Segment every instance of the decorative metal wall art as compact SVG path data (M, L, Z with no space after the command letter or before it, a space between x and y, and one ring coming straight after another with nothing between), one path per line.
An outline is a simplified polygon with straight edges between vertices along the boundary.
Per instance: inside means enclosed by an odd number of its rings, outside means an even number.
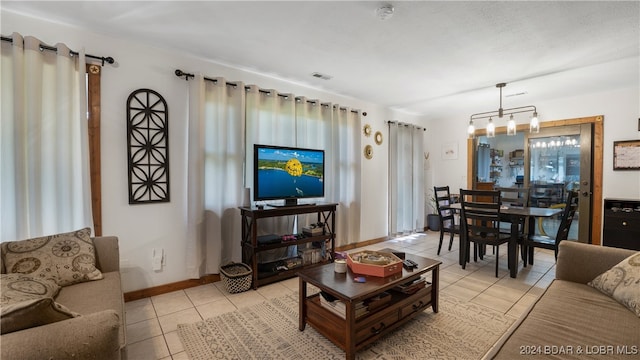
M168 106L163 97L155 91L148 89L140 89L131 93L127 101L127 111L128 121L127 125L129 198L129 204L138 204L170 201L169 166L168 115Z

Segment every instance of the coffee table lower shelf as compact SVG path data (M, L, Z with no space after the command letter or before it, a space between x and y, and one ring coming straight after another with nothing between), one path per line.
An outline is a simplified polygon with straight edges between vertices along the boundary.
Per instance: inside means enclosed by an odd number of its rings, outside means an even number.
M411 295L396 292L392 292L392 298L387 306L361 316L355 320L355 331L351 334L348 321L323 307L320 303L319 295L315 294L306 298L306 322L324 336L346 352L348 356L371 343L400 326L427 308L432 305L432 285L431 284ZM353 335L354 348L350 349L350 339Z

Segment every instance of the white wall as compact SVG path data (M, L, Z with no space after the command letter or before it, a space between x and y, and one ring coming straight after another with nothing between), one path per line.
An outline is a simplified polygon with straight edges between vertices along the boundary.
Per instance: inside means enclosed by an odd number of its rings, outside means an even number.
M409 122L405 118L375 104L306 87L264 76L215 64L204 59L189 57L170 51L44 21L2 11L1 33L8 36L13 32L34 36L48 44L63 42L76 51L82 47L90 54L115 57L118 67L108 66L103 67L102 86L102 121L101 125L102 163L103 234L119 236L124 292L132 291L170 283L187 279L185 247L183 240L186 233L185 225L187 109L188 99L187 82L173 75L177 68L190 72L200 72L209 77L221 76L231 81L239 81L323 101L328 101L367 112L359 127L366 123L370 124L374 131L383 131L385 142L380 146L375 145L372 137L366 138L361 134L355 141L374 144L374 156L371 161L363 158L361 220L362 235L359 241L382 237L387 235L387 120L392 119ZM162 204L128 205L127 170L126 100L131 92L141 88L149 88L158 92L167 100L169 111L171 202ZM152 249L165 249L166 265L161 272L152 271Z
M34 36L49 44L64 42L73 49L85 48L87 53L115 57L118 67L105 66L102 79L102 165L103 231L104 235L117 235L120 239L124 291L133 291L187 279L184 240L185 233L186 165L187 83L173 74L177 68L190 72L200 72L211 77L222 76L232 81L236 80L266 88L336 103L367 112L360 125L371 124L374 133L379 130L383 133L384 141L380 147L374 144L373 137L360 137L353 140L361 143L360 149L370 143L374 148L373 160L362 159L361 194L361 241L387 236L388 134L387 119L426 126L425 138L430 159L424 162L428 190L435 184L448 184L454 189L466 186L466 127L470 112L459 108L447 118L434 120L395 112L378 105L309 88L249 72L222 66L208 61L128 41L23 16L2 12L0 30L3 35L9 35L13 32ZM126 138L126 99L131 92L141 88L150 88L165 96L169 109L171 203L137 206L128 205ZM535 104L547 120L605 114L605 154L604 197L640 197L640 171L612 172L612 141L638 138L637 120L640 108L638 104L640 96L638 87L552 100ZM166 250L166 266L161 272L155 272L150 268L153 248ZM441 144L458 142L458 160L441 160Z

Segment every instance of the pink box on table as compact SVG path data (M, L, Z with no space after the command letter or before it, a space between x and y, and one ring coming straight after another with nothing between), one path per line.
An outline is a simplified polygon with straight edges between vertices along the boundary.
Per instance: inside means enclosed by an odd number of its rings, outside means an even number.
M384 277L396 274L402 272L403 265L401 259L391 253L364 250L359 252L347 254L347 263L352 272L357 274L368 275L379 277Z

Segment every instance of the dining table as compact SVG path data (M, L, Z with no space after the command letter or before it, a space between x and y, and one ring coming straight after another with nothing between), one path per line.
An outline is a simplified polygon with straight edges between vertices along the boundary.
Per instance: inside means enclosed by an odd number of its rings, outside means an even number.
M500 207L500 213L506 221L510 223L510 238L508 244L508 265L510 272L510 277L516 278L518 270L518 259L517 255L519 232L519 224L526 223L526 219L529 218L526 236L535 234L535 223L534 219L540 217L552 217L562 212L562 209L556 208L526 207L505 206ZM461 207L461 203L448 204L447 208L460 213ZM460 250L465 246L462 231L459 237ZM463 251L460 251L459 262L462 266L466 260L463 255Z

